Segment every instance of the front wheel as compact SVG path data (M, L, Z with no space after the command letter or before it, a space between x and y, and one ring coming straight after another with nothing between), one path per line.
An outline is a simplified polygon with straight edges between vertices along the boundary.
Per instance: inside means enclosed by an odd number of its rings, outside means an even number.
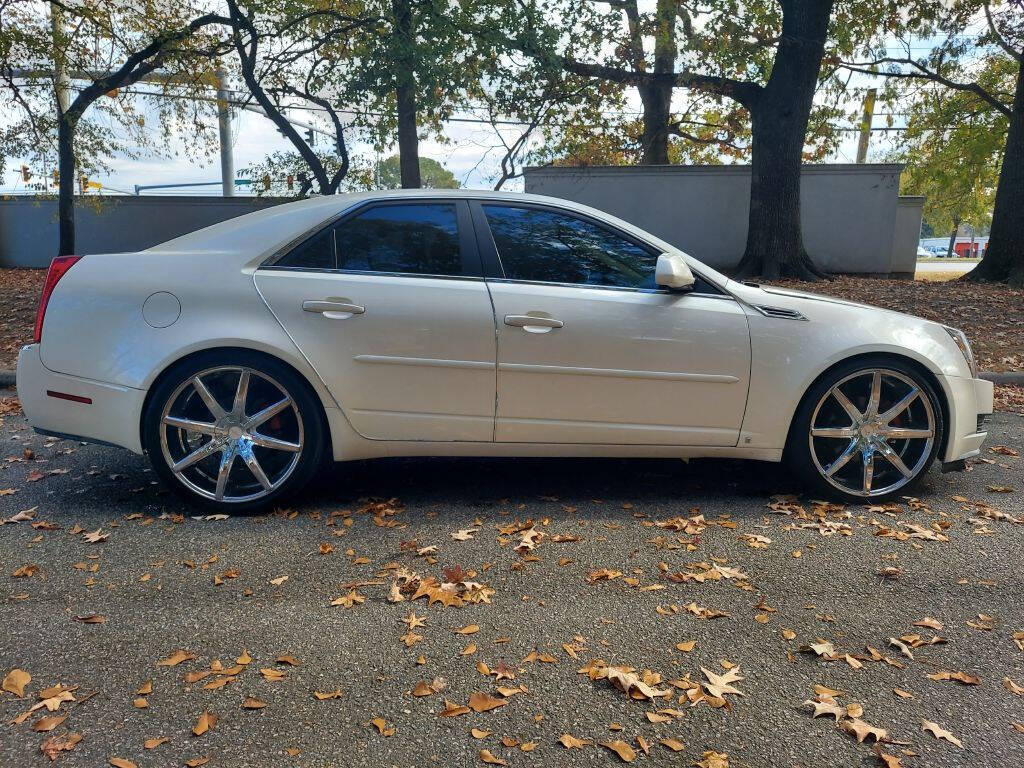
M144 418L144 444L156 471L171 488L190 501L227 513L242 513L264 508L296 492L306 484L321 462L324 443L324 428L311 389L291 369L274 359L246 351L216 351L192 357L173 368L155 388Z
M893 358L860 359L839 366L811 387L795 414L786 449L787 462L818 492L851 501L882 500L906 492L927 472L942 442L943 428L942 410L934 387L914 366Z

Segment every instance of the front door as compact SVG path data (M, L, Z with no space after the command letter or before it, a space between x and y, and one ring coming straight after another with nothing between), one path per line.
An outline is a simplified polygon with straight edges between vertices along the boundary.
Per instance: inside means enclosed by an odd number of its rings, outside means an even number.
M254 280L265 301L325 382L357 433L371 439L449 441L492 441L495 397L495 332L492 307L471 236L466 202L429 201L413 203L377 203L361 209L314 235L272 266L259 268Z
M568 212L540 207L482 203L475 218L479 226L486 221L504 278L489 280L498 331L496 440L502 442L735 446L746 405L750 363L749 336L745 314L735 300L701 279L692 293L679 293L658 289L653 281L657 251L595 221Z

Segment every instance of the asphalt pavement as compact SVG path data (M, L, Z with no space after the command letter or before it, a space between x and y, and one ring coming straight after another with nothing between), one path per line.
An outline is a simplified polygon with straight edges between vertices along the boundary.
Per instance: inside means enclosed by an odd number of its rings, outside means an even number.
M879 750L906 767L1024 765L1024 688L1024 623L1024 458L1024 417L996 413L983 457L962 474L930 473L914 500L886 508L828 507L776 497L799 490L779 466L737 461L414 459L340 464L290 508L254 518L201 519L158 484L144 459L121 450L45 438L32 433L19 413L7 413L0 428L0 520L0 555L6 592L0 605L0 676L17 691L17 668L31 675L23 696L0 691L0 766L50 766L44 745L62 766L138 765L281 766L479 766L488 758L516 766L618 765L623 761L604 741L640 765L715 765L707 751L728 755L729 766L884 766L868 726L886 730ZM635 668L650 689L623 673L631 697L609 682L606 666ZM814 718L810 698L838 712ZM568 749L558 740L566 734L592 744ZM933 722L963 746L921 729Z

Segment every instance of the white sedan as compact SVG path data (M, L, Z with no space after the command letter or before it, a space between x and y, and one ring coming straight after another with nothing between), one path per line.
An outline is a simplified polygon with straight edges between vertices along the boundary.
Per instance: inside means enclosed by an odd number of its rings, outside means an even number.
M161 479L191 500L230 512L287 501L325 461L413 455L684 457L732 457L788 463L816 493L862 501L905 493L938 457L948 469L979 453L994 396L991 383L979 379L969 343L959 330L914 317L825 297L735 282L657 238L603 212L561 200L521 194L445 190L341 195L289 203L227 221L136 253L56 258L46 279L33 343L20 350L17 390L28 420L40 432L119 446L148 455Z

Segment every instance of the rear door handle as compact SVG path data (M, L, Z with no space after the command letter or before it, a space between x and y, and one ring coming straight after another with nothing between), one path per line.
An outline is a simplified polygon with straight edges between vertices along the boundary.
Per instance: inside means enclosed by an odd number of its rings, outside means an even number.
M540 316L526 315L506 315L504 319L504 323L509 326L522 328L525 331L531 333L547 333L554 329L562 328L564 324L563 322L554 318Z
M365 313L365 307L360 305L344 301L324 300L308 300L303 302L302 307L304 311L323 314L327 319L347 319L355 315L361 314Z

